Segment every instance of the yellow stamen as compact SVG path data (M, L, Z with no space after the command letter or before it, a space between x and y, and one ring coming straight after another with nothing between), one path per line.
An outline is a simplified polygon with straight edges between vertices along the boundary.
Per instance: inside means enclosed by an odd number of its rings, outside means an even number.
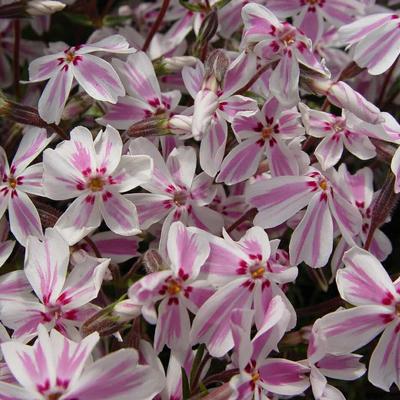
M105 184L104 180L100 177L95 177L91 179L88 185L88 187L91 191L95 192L102 191Z

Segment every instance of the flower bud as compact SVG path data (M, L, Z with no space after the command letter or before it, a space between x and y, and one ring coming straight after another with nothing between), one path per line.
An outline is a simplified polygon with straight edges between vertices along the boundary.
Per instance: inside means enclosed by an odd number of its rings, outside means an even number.
M56 12L60 11L64 9L66 5L58 1L46 0L32 0L28 1L26 11L29 15L35 16L50 15Z
M93 99L88 95L84 93L80 93L77 95L72 97L68 102L65 107L63 111L62 118L64 120L76 119L80 115L89 109L93 103Z
M230 62L229 58L225 51L220 49L216 49L209 55L205 63L205 68L204 79L202 89L207 89L216 92L219 88L223 87L224 80L226 72L229 66Z
M122 323L123 322L127 322L132 320L140 316L141 312L141 306L134 304L130 299L119 302L116 306L115 306L112 312L112 315L118 318L118 322Z
M191 67L195 65L197 61L197 57L187 56L176 56L172 57L167 57L163 59L162 58L161 64L162 62L162 70L165 74L169 74L179 72L186 66Z
M169 119L168 123L168 127L171 132L171 133L181 135L191 135L192 131L192 116L180 115L174 115Z
M218 17L217 10L213 9L210 13L207 14L200 27L197 38L197 46L202 46L207 44L213 37L217 31L218 27Z
M166 135L170 133L168 129L168 119L164 116L153 116L137 122L130 126L122 135L123 141L125 142L132 138Z
M167 269L162 258L162 257L158 251L154 249L150 249L144 254L143 259L143 263L147 272L150 273L156 272Z

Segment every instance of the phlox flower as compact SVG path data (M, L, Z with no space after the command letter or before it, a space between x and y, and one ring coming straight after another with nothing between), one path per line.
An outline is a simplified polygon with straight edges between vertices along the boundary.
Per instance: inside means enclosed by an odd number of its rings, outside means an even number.
M99 259L86 255L82 256L80 263L75 265L69 274L67 274L70 254L68 245L60 235L53 229L47 229L45 237L42 241L32 236L28 237L25 259L24 272L29 283L38 298L27 299L23 297L17 298L12 302L7 302L2 310L2 321L8 327L14 329L13 337L22 339L27 341L36 336L39 324L43 324L49 330L54 327L65 335L75 339L77 335L77 329L90 315L96 311L96 307L88 303L97 297L102 281L110 260L106 259Z
M293 25L295 26L312 40L313 43L317 43L327 28L331 25L338 27L351 22L359 15L364 12L365 6L362 2L355 0L288 0L284 1L280 0L268 0L267 3L269 9L281 18L293 17Z
M212 184L213 179L204 172L195 175L197 160L194 148L187 146L176 147L170 152L165 162L156 146L143 137L131 141L130 148L130 153L136 156L143 155L150 157L153 161L154 169L152 179L141 186L151 193L134 193L126 196L136 205L140 225L143 229L147 229L155 223L164 220L165 233L172 221L180 220L188 226L195 226L216 233L220 233L223 223L223 216L208 206L216 195L217 186Z
M358 209L362 217L362 229L354 239L357 245L361 247L366 241L371 226L372 212L378 192L374 192L373 179L373 174L371 169L367 167L360 169L355 174L351 174L344 163L338 168L341 191L343 195L347 197ZM378 260L383 261L392 251L392 245L389 239L381 229L375 229L369 248L369 250ZM336 271L342 264L343 253L350 248L350 247L342 237L336 246L332 259L331 266L334 276Z
M3 400L96 400L100 399L109 400L151 399L164 387L165 377L158 370L146 365L139 364L137 351L133 349L121 349L91 363L88 362L92 351L99 340L99 336L96 331L79 342L73 342L54 329L49 335L46 328L41 325L39 329L39 337L34 344L30 346L14 341L6 342L1 345L6 363L17 381L15 384L0 382L0 393Z
M338 32L340 40L344 43L351 45L352 52L351 53L353 59L360 67L367 68L370 75L378 75L383 73L390 68L400 54L400 16L396 13L386 13L373 14L359 19L347 25L340 27Z
M230 316L233 309L243 307L255 310L255 321L257 328L261 327L264 316L272 298L277 295L281 297L291 314L289 325L290 329L294 327L297 315L279 285L294 281L297 276L297 268L289 266L287 253L278 249L279 240L269 241L268 235L259 227L253 227L248 230L239 241L235 242L226 233L224 238L217 237L206 232L199 232L208 240L210 247L210 253L201 271L201 276L218 286L218 290L205 303L196 314L193 324L191 335L192 343L205 343L211 355L220 357L227 353L234 346L230 323Z
M354 247L345 253L343 260L346 268L338 270L336 277L337 286L341 297L355 307L350 309L336 311L321 318L318 332L325 342L325 348L329 353L342 354L351 352L366 345L383 331L381 336L372 354L368 369L368 378L371 383L384 390L388 391L393 383L400 387L398 358L400 350L400 280L393 282L384 268L376 258L367 251L359 248Z
M49 80L39 100L38 108L40 116L48 123L54 122L58 124L75 78L81 87L94 99L108 102L116 103L118 97L125 95L125 90L117 73L108 62L99 57L89 54L94 52L125 53L130 53L136 49L130 49L127 41L120 35L112 35L98 42L70 47L66 45L64 50L53 54L40 57L31 62L29 66L29 82L36 82Z
M119 98L115 105L108 106L106 114L96 121L103 125L109 124L118 129L128 129L133 123L153 116L162 117L163 115L168 116L174 111L180 101L181 95L178 90L173 90L162 94L159 84L152 62L144 52L140 51L129 56L126 62L115 58L112 63L119 75L128 95Z
M232 124L232 128L239 141L239 145L235 147L225 158L221 166L221 170L216 179L217 182L224 182L227 184L234 184L244 180L255 174L263 155L266 153L272 176L286 175L297 175L299 172L299 167L297 162L285 140L304 135L304 129L299 121L300 115L296 108L292 108L282 107L276 99L272 98L267 101L260 112L250 115L239 115L234 117Z
M42 236L42 228L40 219L36 209L28 194L44 196L42 184L43 165L40 163L30 166L29 165L44 149L51 141L55 135L48 136L45 129L35 128L32 127L25 130L25 132L10 167L4 149L0 147L0 174L1 178L0 187L0 215L2 216L7 208L10 224L10 230L19 242L24 245L29 235Z
M64 200L77 197L56 223L55 228L60 232L71 246L100 226L103 217L106 224L114 233L125 236L135 235L140 232L136 209L133 203L120 193L126 192L149 180L152 173L152 159L147 156L122 155L122 141L118 131L108 125L105 130L99 132L94 141L91 133L86 127L76 127L70 132L71 140L61 142L55 149L48 149L43 156L44 171L43 182L46 194L50 198L56 200Z
M338 189L336 173L332 168L323 174L315 168L311 167L303 176L284 176L261 180L249 185L246 195L248 203L259 211L254 220L254 224L267 228L275 227L283 223L302 209L307 206L306 212L291 236L289 247L291 265L296 265L302 261L314 268L322 267L327 263L332 251L334 227L334 221L345 239L350 245L355 243L353 237L361 231L362 217L358 210Z
M315 400L345 400L343 394L335 387L329 384L326 378L338 379L347 381L351 381L357 379L363 375L366 371L364 364L360 363L361 355L353 354L348 354L338 355L325 353L324 342L322 338L318 336L319 320L314 323L310 336L307 351L307 359L299 362L310 368L310 382Z
M239 374L230 379L230 385L233 390L233 393L228 400L240 400L267 399L272 394L283 396L293 396L302 394L310 385L309 375L310 369L300 363L280 358L269 358L268 356L273 350L277 350L277 346L289 326L290 314L280 296L276 296L270 301L261 325L255 336L251 341L250 336L254 311L247 309L239 308L233 309L230 320L235 349L233 355L233 364L239 368Z
M310 39L306 38L298 29L286 22L280 22L276 16L267 8L259 4L251 3L243 7L242 12L242 16L244 24L244 31L242 40L245 45L254 47L254 52L265 61L276 64L270 78L269 87L272 94L282 103L291 106L295 105L299 100L298 85L299 87L300 68L299 63L325 76L327 73L312 52Z
M225 72L221 66L215 66L223 76L222 81L212 74L208 77L202 63L198 62L195 68L185 67L182 71L183 80L187 90L194 100L194 106L192 124L192 132L195 139L200 141L200 164L203 170L211 176L215 176L219 169L224 155L228 132L227 121L232 122L234 116L243 112L256 112L258 108L256 101L246 96L234 94L250 80L256 70L256 56L242 51L227 67Z
M161 351L165 344L169 347L182 364L190 346L189 338L190 326L189 311L195 314L205 301L213 293L213 289L209 282L198 278L200 270L209 254L209 245L205 239L193 231L194 228L187 228L179 221L172 224L168 234L167 245L168 269L152 273L142 278L129 289L128 294L131 301L138 305L142 305L142 315L150 324L156 324L154 343L154 347L157 353ZM159 303L157 313L154 306Z

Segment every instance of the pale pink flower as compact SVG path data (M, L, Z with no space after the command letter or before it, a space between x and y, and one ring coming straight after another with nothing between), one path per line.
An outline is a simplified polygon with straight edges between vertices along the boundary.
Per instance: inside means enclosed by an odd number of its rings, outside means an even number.
M54 327L65 335L74 338L78 335L77 328L98 309L88 302L96 298L109 263L110 259L98 259L87 255L83 256L80 263L75 266L67 275L70 254L68 245L64 240L54 229L48 229L43 242L32 236L28 238L26 250L24 271L27 278L38 299L33 298L29 301L22 298L6 304L2 311L2 321L8 327L14 329L13 337L22 339L27 341L36 336L39 324L44 324L49 331Z
M4 264L11 254L13 250L15 245L15 241L13 240L6 240L8 239L9 231L9 226L8 222L4 216L0 219L0 267Z
M10 230L19 242L24 245L29 235L42 236L42 228L38 213L28 194L44 196L42 184L43 165L40 163L30 166L29 165L44 149L51 141L55 135L48 137L45 129L31 127L26 129L10 167L5 152L0 146L0 174L1 178L0 187L0 215L3 215L7 208L10 224Z
M394 174L396 178L394 189L395 193L399 193L400 191L400 147L398 147L392 159L391 164L391 169Z
M288 265L288 256L286 252L278 249L279 240L269 241L268 235L260 227L253 227L237 242L233 241L226 233L223 239L204 232L200 232L208 241L210 245L210 253L201 271L201 276L218 286L216 293L207 300L197 313L193 323L191 335L193 343L201 342L206 344L210 354L216 357L220 357L227 353L234 345L229 319L233 308L249 308L255 310L255 321L257 328L261 327L266 311L272 298L278 294L291 312L290 329L294 327L297 315L279 285L294 281L297 276L297 268Z
M383 73L390 68L400 54L400 16L393 12L389 13L385 13L373 14L359 19L350 24L343 26L339 29L339 37L342 42L351 45L352 52L351 53L353 60L360 66L366 68L371 75L378 75Z
M280 22L276 16L267 8L259 4L251 3L242 8L242 16L244 23L244 27L243 40L244 44L254 46L255 53L265 61L276 64L270 78L269 87L272 93L281 103L293 106L299 101L298 85L299 85L300 70L299 63L318 72L324 76L328 74L324 68L315 57L311 48L311 41L293 26L286 22Z
M256 70L256 55L242 52L230 63L223 78L223 83L217 81L216 76L206 77L203 64L199 61L195 68L185 67L182 71L182 76L187 90L194 100L192 127L193 137L197 140L201 140L200 147L200 164L203 170L211 176L215 176L219 169L224 155L228 132L227 121L232 122L233 118L240 113L247 112L256 112L258 109L256 101L246 96L234 94L250 80Z
M362 247L366 240L371 226L372 212L378 191L374 193L373 178L373 174L371 169L367 167L361 169L352 175L347 169L346 165L342 164L339 168L340 186L342 194L350 200L358 209L362 217L362 228L355 240L356 244ZM375 229L370 245L369 250L378 260L383 261L392 251L392 245L389 239L381 229ZM338 268L342 265L342 260L344 252L350 248L350 247L342 237L336 246L331 263L331 267L334 277Z
M383 128L379 125L368 124L349 112L343 110L342 116L338 116L318 110L313 110L302 104L299 105L302 112L302 119L308 135L315 137L322 138L314 153L324 171L325 170L336 165L339 161L342 155L344 147L351 153L362 160L370 159L376 157L376 150L369 137L375 138L384 134Z
M216 179L217 182L223 182L229 185L243 181L255 174L264 154L266 154L272 176L287 175L298 175L299 171L299 166L288 145L287 140L304 135L304 129L299 121L300 115L296 108L283 107L274 97L265 103L261 111L256 114L250 115L239 115L234 117L232 124L233 130L240 143L226 156L221 166L221 170Z
M166 344L182 362L190 346L189 338L190 326L189 311L195 314L205 301L210 297L214 290L208 281L198 279L199 273L210 251L207 241L195 232L193 228L187 228L179 221L173 223L169 229L167 243L167 255L169 259L169 269L152 273L142 278L129 289L128 294L130 298L135 304L142 305L142 315L150 324L156 324L154 347L157 353L161 351ZM159 303L157 313L154 306Z
M293 25L295 26L306 35L316 44L328 27L332 25L338 27L353 21L356 16L363 13L365 6L359 0L268 0L267 4L271 11L281 18L293 17Z
M335 387L329 384L326 378L338 379L347 381L351 381L357 379L363 375L366 371L365 365L359 362L361 355L353 354L334 355L325 353L324 348L324 340L318 335L319 323L318 319L314 324L310 336L307 351L307 359L299 362L311 369L310 377L310 382L315 400L345 400L343 394Z
M118 129L128 129L135 122L154 116L163 116L168 117L175 109L180 101L181 95L179 91L175 90L168 92L162 93L151 61L145 53L140 51L129 56L125 62L115 58L112 63L117 72L128 95L119 98L115 105L108 106L106 114L96 121L103 125L109 124Z
M15 341L3 343L1 346L7 365L17 381L14 385L0 381L0 392L4 400L47 400L51 399L66 400L75 400L79 399L92 400L104 399L111 400L151 399L162 390L165 383L165 377L158 370L146 365L139 364L137 351L133 349L121 349L97 360L93 363L88 362L92 351L99 340L98 332L93 333L77 343L68 339L55 330L48 334L45 327L39 325L39 337L32 347Z
M122 155L122 141L118 131L108 125L105 130L99 132L94 141L91 133L87 128L81 127L74 128L71 132L71 139L61 143L54 149L48 149L44 154L44 173L43 180L46 194L50 198L56 200L63 200L77 197L56 223L55 227L60 232L71 246L100 226L103 217L106 224L114 233L125 236L135 235L140 232L136 209L133 203L121 194L149 181L152 173L152 159L147 156L140 156Z
M203 172L195 176L197 160L194 148L187 146L181 146L172 150L165 162L156 146L143 137L131 141L129 154L149 156L153 160L154 170L152 179L141 186L151 193L134 193L126 196L136 205L140 226L146 230L156 222L164 220L165 231L172 221L180 220L188 226L195 226L216 233L220 233L223 223L222 215L208 207L215 196L217 188L212 182L212 178Z
M125 95L125 90L118 75L109 63L101 58L90 54L94 52L129 53L135 51L121 35L112 35L98 42L70 47L66 46L65 50L38 58L29 64L29 76L30 82L37 82L49 80L39 100L38 108L40 116L48 123L54 122L58 124L75 78L81 87L94 99L113 103L117 103L117 97Z
M394 382L400 388L398 355L400 351L400 280L393 282L384 268L376 258L367 251L359 248L354 247L345 253L343 260L346 268L338 270L336 278L337 286L341 297L355 307L350 309L336 311L321 318L318 333L323 339L328 353L343 354L351 352L367 344L383 331L376 347L371 356L368 371L368 378L370 382L384 390L388 391Z
M234 393L229 397L229 400L239 400L266 399L273 394L284 396L293 396L302 394L310 385L310 381L308 375L311 369L299 363L281 358L266 358L273 350L277 350L277 345L288 328L290 314L280 296L276 296L270 302L267 308L260 328L251 341L250 336L254 313L252 310L240 308L233 310L230 317L235 349L232 357L234 366L239 367L239 374L234 376L230 381L230 385Z
M334 227L334 221L344 238L350 245L354 244L354 236L360 232L362 219L358 209L346 198L339 191L337 185L336 171L332 169L323 174L315 168L311 168L304 176L284 176L261 180L249 186L246 194L248 203L259 211L254 220L255 224L266 228L270 228L278 226L307 206L306 212L291 236L289 248L291 265L296 265L302 261L314 268L322 267L327 263L332 251Z

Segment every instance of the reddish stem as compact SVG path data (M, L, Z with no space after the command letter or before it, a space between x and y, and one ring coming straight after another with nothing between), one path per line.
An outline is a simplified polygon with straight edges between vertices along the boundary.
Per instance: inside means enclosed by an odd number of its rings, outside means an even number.
M152 40L155 34L156 34L160 27L169 6L170 0L163 0L162 6L156 20L148 34L148 35L142 48L143 51L147 51Z
M242 94L249 90L251 87L259 78L271 65L272 64L268 63L258 69L251 79L248 82L248 83L238 90L235 94Z

